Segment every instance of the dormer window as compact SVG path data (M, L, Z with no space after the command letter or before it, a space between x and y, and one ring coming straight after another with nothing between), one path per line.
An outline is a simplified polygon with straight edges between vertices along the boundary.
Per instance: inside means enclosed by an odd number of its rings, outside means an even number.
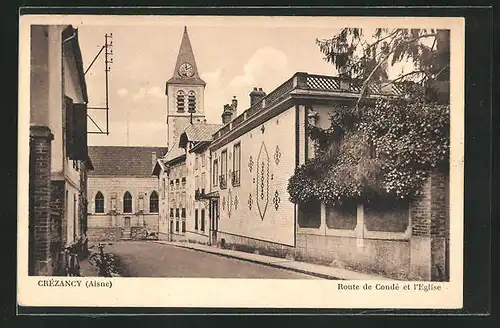
M185 94L183 91L179 91L177 94L177 112L184 112L185 110Z
M191 113L197 112L196 111L196 95L194 91L190 91L188 95L188 112Z

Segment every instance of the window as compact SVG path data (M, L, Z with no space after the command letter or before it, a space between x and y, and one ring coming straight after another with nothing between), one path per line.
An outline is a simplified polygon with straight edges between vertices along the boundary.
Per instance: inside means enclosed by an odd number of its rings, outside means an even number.
M194 91L190 91L188 95L188 111L189 113L193 113L196 112L196 96Z
M200 185L199 176L195 176L195 190L199 190L200 189Z
M204 191L206 184L206 175L204 171L201 176L201 185L200 187L201 191Z
M159 202L158 195L156 192L157 191L153 191L150 197L149 208L149 212L152 213L158 213L159 206Z
M194 229L197 230L198 230L198 209L195 209L195 222Z
M185 110L185 95L183 91L179 91L177 94L177 112L184 112Z
M104 197L103 195L100 191L96 194L95 199L95 213L104 213Z
M174 208L170 208L170 213L169 213L171 218L175 217L174 216Z
M162 199L165 199L166 191L166 181L164 177L162 180Z
M221 168L220 183L220 187L221 189L225 189L227 186L227 152L225 149L221 154Z
M201 155L202 167L205 167L206 163L206 161L205 154L203 154Z
M201 231L205 232L205 209L201 209Z
M239 186L240 184L240 180L241 160L241 148L240 143L238 143L234 145L233 150L233 162L232 185L235 186Z
M298 206L298 221L299 227L304 228L319 228L321 224L321 203L318 201L312 201Z
M218 184L218 160L216 159L214 159L213 164L213 169L212 167L213 175L213 186L217 186Z
M131 195L128 191L124 194L123 199L123 213L132 213L132 197Z
M197 154L195 157L195 169L198 169L199 167L199 159Z

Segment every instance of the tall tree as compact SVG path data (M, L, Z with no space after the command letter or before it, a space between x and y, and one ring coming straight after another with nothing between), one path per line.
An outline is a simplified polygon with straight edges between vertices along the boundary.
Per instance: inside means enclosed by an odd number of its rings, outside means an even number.
M448 95L448 85L450 77L450 30L422 29L386 29L380 28L373 30L371 34L361 28L344 28L336 35L328 39L317 39L316 42L327 61L335 65L340 76L357 81L366 87L368 83L377 82L387 84L409 81L414 82L424 87L425 97L428 101L444 103L449 102ZM407 62L407 71L403 71L395 78L389 79L388 70L396 64ZM366 88L362 88L360 99L364 97Z
M339 75L362 87L355 106L337 105L331 116L331 128L323 129L310 125L307 130L316 147L316 157L298 167L289 182L288 187L291 201L300 204L315 200L338 205L351 201L370 201L379 197L408 200L418 195L430 171L437 168L446 169L449 162L449 93L450 71L450 34L448 30L421 29L375 29L371 35L361 29L345 28L331 38L316 41L326 60L336 66ZM402 99L386 99L370 100L366 93L369 82L385 85L398 83L405 86L406 97ZM398 63L404 68L395 78L392 73Z

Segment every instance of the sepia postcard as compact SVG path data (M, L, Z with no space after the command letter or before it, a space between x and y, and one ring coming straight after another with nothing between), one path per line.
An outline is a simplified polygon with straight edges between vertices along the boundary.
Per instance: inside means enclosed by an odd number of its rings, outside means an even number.
M21 15L20 20L19 51L19 156L17 297L19 306L100 307L241 308L460 309L463 305L464 18L371 17L101 15Z

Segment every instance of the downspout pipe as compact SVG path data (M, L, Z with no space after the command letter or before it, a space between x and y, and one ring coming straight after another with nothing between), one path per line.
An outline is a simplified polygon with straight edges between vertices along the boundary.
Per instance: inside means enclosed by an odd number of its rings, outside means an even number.
M73 34L70 36L62 40L61 45L61 90L62 94L61 96L62 104L65 104L65 94L64 71L64 44L68 42L77 37L77 32L70 26L68 27L73 29ZM64 143L63 148L63 152L65 155L62 162L63 170L63 176L67 175L66 174L66 161L67 157L66 150L66 146ZM67 221L68 219L68 208L65 208L64 210ZM66 134L66 125L63 130L63 139ZM65 204L69 204L69 200L66 200ZM71 244L74 240L70 243L68 239L67 244Z

